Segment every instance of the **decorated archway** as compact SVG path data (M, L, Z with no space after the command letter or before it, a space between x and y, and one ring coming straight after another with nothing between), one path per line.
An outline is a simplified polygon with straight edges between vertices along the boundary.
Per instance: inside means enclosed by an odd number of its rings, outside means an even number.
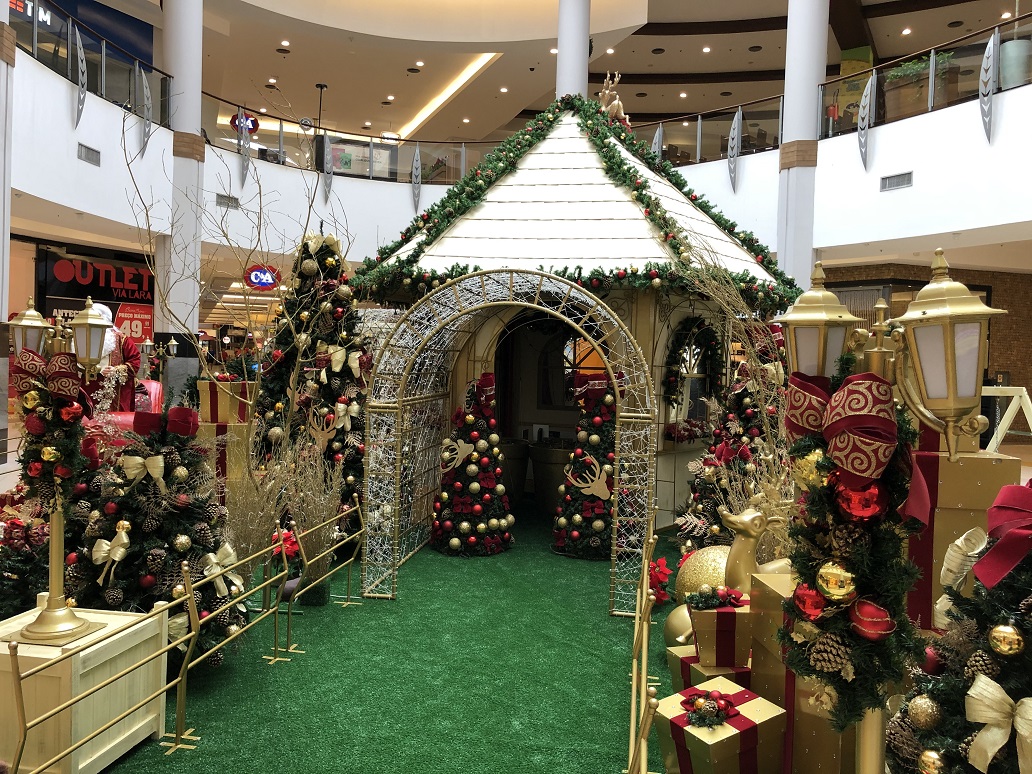
M470 274L445 283L412 306L395 325L376 358L367 405L365 500L367 539L362 574L363 594L368 597L396 598L399 567L427 542L440 479L439 450L445 421L450 411L450 381L455 361L465 344L486 320L505 308L539 310L566 322L600 355L617 398L613 525L610 583L610 613L633 616L642 568L643 545L651 535L654 511L656 395L646 359L623 321L599 298L573 282L549 273L517 270L492 270Z

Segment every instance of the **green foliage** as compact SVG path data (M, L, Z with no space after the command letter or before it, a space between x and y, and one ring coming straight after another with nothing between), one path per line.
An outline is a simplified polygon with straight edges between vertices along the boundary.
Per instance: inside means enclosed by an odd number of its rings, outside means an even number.
M929 68L930 58L927 54L906 61L885 71L885 80L890 81L927 75ZM954 56L954 51L936 51L935 56L936 69L937 73L941 73L947 69Z
M672 332L665 362L664 380L662 385L664 398L669 405L676 405L681 398L686 377L682 372L681 366L685 348L690 344L703 350L703 367L707 377L702 390L708 395L719 396L723 389L725 352L714 330L705 318L689 316L682 320Z
M786 309L801 292L795 282L781 271L769 250L750 231L742 230L691 189L668 161L662 160L624 124L610 119L598 103L567 94L527 124L524 130L506 139L447 192L446 196L415 218L398 239L386 245L357 268L353 284L357 292L370 299L409 298L427 293L447 282L477 270L475 266L457 264L443 271L428 271L419 267L420 256L456 221L480 203L490 186L510 171L529 150L546 137L564 112L571 111L579 117L579 124L598 153L611 180L630 191L674 258L691 258L693 248L689 236L663 206L662 200L651 192L649 183L622 153L620 146L658 175L666 178L724 231L756 257L757 262L775 278L774 282L758 280L747 271L731 275L749 306L762 316ZM686 260L632 266L607 273L597 268L586 274L580 267L541 267L602 295L618 287L646 290L658 287L667 291L692 292L698 290L700 274L721 271L708 266L688 266ZM397 251L420 238L403 258L396 257Z

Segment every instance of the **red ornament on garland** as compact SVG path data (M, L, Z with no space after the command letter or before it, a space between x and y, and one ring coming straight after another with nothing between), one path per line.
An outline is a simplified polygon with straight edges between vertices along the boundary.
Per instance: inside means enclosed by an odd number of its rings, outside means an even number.
M338 464L342 462L344 458L343 454L338 452L333 455L333 459L335 463L339 463Z
M24 420L24 429L30 434L36 436L42 436L46 434L47 429L44 421L37 413L34 412L27 414Z
M203 620L210 616L210 611L205 610L201 610L199 613L199 618Z
M66 557L65 561L66 565L70 566L76 564L78 561L78 554L75 552L70 552Z
M472 505L472 511L474 515L481 515L483 511L483 507L479 504Z
M144 589L149 589L155 586L156 582L156 575L148 574L141 577L138 582L139 586Z
M104 513L110 516L118 513L119 509L118 504L112 501L108 501L103 507Z
M477 431L472 431L469 436L471 440L475 442L475 441L479 440L480 436L479 432Z
M480 459L480 463L481 467L487 467L489 466L491 461L490 458L485 456Z
M445 520L442 524L443 529L448 532L452 531L453 527L453 522L449 520Z
M68 405L60 409L59 414L62 420L69 422L73 422L82 418L83 414L83 408L78 402L73 402Z
M461 491L463 488L463 483L460 481L456 481L454 484L454 489L457 491Z
M471 546L475 546L477 544L478 540L476 536L470 535L467 539L467 543Z
M488 427L492 429L496 428L497 424L497 423L496 419L492 418L488 420Z
M578 458L582 457L584 453L582 448L577 447L574 451L574 456Z
M575 540L579 540L581 536L579 531L575 530L573 530L570 534L571 539L577 541Z
M87 483L79 482L73 485L73 494L76 496L82 496L86 494L89 490Z
M793 601L801 616L808 621L814 621L819 618L824 609L826 602L825 597L817 590L812 588L806 584L800 582L797 586L793 594Z
M851 629L858 635L874 642L885 640L896 630L896 623L885 608L868 599L858 599L849 607L849 615L851 622Z
M596 416L592 418L592 424L597 428L602 426L603 420L601 416Z
M850 489L839 483L836 476L829 474L829 481L834 487L836 504L842 516L848 521L864 523L870 520L883 518L888 511L889 503L888 491L882 483L875 481L860 489Z
M926 674L933 675L940 675L944 670L944 666L937 652L933 646L929 645L924 648L925 657L922 665L922 669Z

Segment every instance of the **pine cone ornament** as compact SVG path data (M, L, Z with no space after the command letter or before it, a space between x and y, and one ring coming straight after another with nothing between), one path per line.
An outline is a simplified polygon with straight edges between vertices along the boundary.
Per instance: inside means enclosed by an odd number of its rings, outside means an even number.
M152 533L158 530L161 526L161 518L155 513L148 513L145 517L142 524L142 530L147 533Z
M976 643L980 635L977 623L969 618L959 621L951 621L946 631L938 642L947 647L951 647L969 656L977 647Z
M97 475L90 481L89 486L91 492L98 494L102 491L104 482L102 476Z
M808 656L811 665L815 670L834 673L838 672L849 663L849 648L846 642L840 635L833 633L828 633L819 637L810 648Z
M199 544L205 547L209 547L213 545L213 537L212 530L206 522L197 522L193 528L195 544Z
M84 537L86 538L93 539L102 537L104 532L104 523L103 519L92 519L87 525L84 531Z
M907 761L916 761L923 749L912 726L907 719L898 714L886 724L886 739L887 745L900 760Z
M224 654L222 650L219 650L214 652L207 658L207 662L213 667L220 667L224 662Z
M830 545L832 551L836 556L847 557L859 546L866 546L870 541L870 537L862 527L853 523L838 524L831 532Z
M205 514L207 519L210 524L214 524L219 518L219 507L217 503L212 501L205 504Z
M106 603L111 607L118 607L124 602L124 593L122 589L117 587L109 587L104 592L104 598Z
M89 515L92 510L92 506L90 502L85 500L76 501L73 511L73 517L80 519L88 519Z
M76 593L88 584L89 580L89 575L88 570L84 565L78 564L66 565L64 575L66 592Z
M56 493L54 482L43 480L39 480L36 485L37 496L41 503L48 503L54 500Z
M486 421L479 418L475 420L473 427L482 434L488 430L488 425Z
M162 570L166 554L165 550L156 548L149 551L146 560L147 567L150 573L156 575Z
M173 469L182 464L182 459L178 450L174 447L164 447L161 451L162 456L164 457L166 469Z
M1018 608L1019 613L1025 616L1032 616L1032 594L1021 602Z
M195 590L193 593L195 604L199 611L203 606L203 593L199 590Z
M232 613L230 607L217 614L216 620L220 626L229 626L232 622Z
M972 682L977 674L982 674L993 679L999 675L1000 671L1000 667L990 655L986 651L978 650L970 656L964 669L964 674L966 679Z
M972 734L967 737L958 745L957 752L961 755L963 759L967 760L969 755L971 746L974 740L976 735Z

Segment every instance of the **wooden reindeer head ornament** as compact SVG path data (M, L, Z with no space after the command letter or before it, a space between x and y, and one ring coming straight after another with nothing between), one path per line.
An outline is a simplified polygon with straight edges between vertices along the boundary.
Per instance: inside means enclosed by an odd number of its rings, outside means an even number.
M572 473L572 466L568 465L565 468L567 479L571 484L579 488L584 494L593 496L603 500L609 500L611 493L607 481L607 477L603 472L597 459L587 454L585 461L588 468L583 475L574 477Z

